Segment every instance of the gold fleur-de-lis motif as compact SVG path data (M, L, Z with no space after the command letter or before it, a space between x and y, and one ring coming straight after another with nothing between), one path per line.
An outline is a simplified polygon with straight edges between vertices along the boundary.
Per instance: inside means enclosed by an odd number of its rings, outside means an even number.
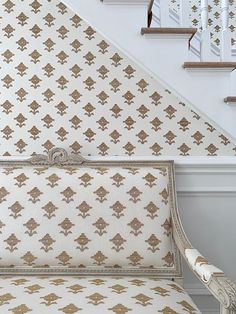
M56 18L54 17L49 13L43 18L45 21L45 25L49 27L53 26L55 24L53 23Z
M190 129L189 128L188 126L192 123L189 121L184 117L177 123L180 125L180 130L184 131L184 132Z
M113 211L112 217L113 216L114 216L119 219L120 217L124 216L124 213L123 212L126 207L118 201L117 201L111 206L109 207L114 210Z
M98 265L99 266L106 264L103 262L108 258L100 251L98 251L95 255L91 257L91 258L95 260L94 264Z
M72 258L72 257L68 255L65 251L62 252L55 258L59 260L59 265L66 266L70 265L70 262L69 262Z
M139 113L139 118L140 116L143 120L144 119L148 117L147 113L150 111L146 106L142 105L137 109L136 109Z
M70 19L72 22L72 26L75 26L73 27L77 28L82 25L80 24L81 22L81 18L77 15L76 14L71 18Z
M164 123L161 121L156 117L151 121L152 127L152 129L155 131L161 130L161 127L160 126Z
M100 100L98 101L101 105L105 105L107 102L108 97L109 99L109 95L106 94L105 91L100 92L97 96L97 98Z
M31 202L34 203L34 204L39 201L40 201L40 198L39 198L41 194L42 196L43 192L42 192L36 187L35 187L30 191L26 193L28 194L32 197L29 198L29 201L33 201Z
M136 203L141 200L139 197L142 193L143 194L143 192L141 192L138 188L134 186L134 187L127 192L127 195L128 193L131 197L132 198L128 199L134 203Z
M90 103L87 104L87 105L82 108L85 110L85 116L86 114L89 118L90 117L95 114L93 112L96 108Z
M66 202L67 203L69 203L75 199L71 198L77 193L75 192L70 188L72 187L67 187L65 190L60 193L61 194L65 197L62 200Z
M151 288L151 291L152 289L155 293L156 294L161 295L163 297L171 295L168 293L171 293L167 290L161 287L154 287L156 288Z
M128 288L127 287L117 284L115 285L114 285L108 288L112 289L112 292L119 294L125 293L127 291L124 291Z
M177 110L172 106L170 105L165 109L163 110L167 113L166 117L170 119L170 120L176 116L174 115Z
M36 284L29 286L25 287L26 293L31 294L37 293L41 290L39 289L43 289L43 287L37 284Z
M149 297L148 296L141 293L142 294L135 295L137 296L131 297L137 300L136 304L139 304L143 306L151 305L153 304L149 301L153 300L153 298Z
M17 246L20 241L21 243L21 240L17 239L16 235L15 234L11 234L6 240L3 241L5 242L9 245L5 248L8 250L12 253L13 251L18 250Z
M129 264L133 266L135 266L140 265L140 261L144 258L136 251L135 251L128 257L126 258L130 260L130 263Z
M16 30L9 24L7 25L6 26L6 27L2 29L5 33L4 36L7 36L5 37L9 38L13 36L13 32Z
M75 208L79 209L80 213L77 215L80 216L83 218L87 218L86 217L90 216L89 211L92 207L89 205L88 204L86 201L83 201L80 205Z
M20 258L24 260L24 265L31 266L35 265L34 261L38 258L36 257L32 254L32 253L28 251L28 252L24 254L24 255Z
M156 206L153 202L149 202L149 204L143 208L147 210L148 213L147 216L148 217L152 218L150 219L155 219L153 218L158 217L157 212L159 209L160 208Z
M73 232L69 230L74 226L76 225L74 224L67 218L66 218L59 224L57 225L60 226L63 230L59 232L65 235L66 236L72 233Z
M56 55L56 56L58 59L58 63L60 63L62 65L66 63L67 63L67 59L69 56L63 51L61 51L61 52Z
M62 116L65 114L66 114L66 109L69 107L65 105L64 102L60 102L59 104L55 106L58 110L57 113Z
M54 120L48 113L44 118L40 119L44 122L43 126L49 129L50 128L54 125L52 123Z
M179 314L177 312L170 308L170 307L167 306L161 310L157 311L164 314Z
M58 209L51 201L49 202L44 206L41 208L47 213L45 214L43 215L45 216L49 219L52 219L50 218L55 217L55 213L54 212Z
M8 114L12 112L11 108L14 106L7 100L8 101L6 101L2 104L1 105L3 108L3 112L6 114Z
M35 13L35 14L39 12L40 12L40 7L43 5L41 4L36 0L35 0L29 5L33 8L32 9L31 11Z
M108 129L107 126L109 123L104 117L102 117L97 121L96 121L99 125L99 129L101 129L103 131L107 129Z
M178 151L179 149L181 153L180 154L180 155L185 156L189 156L189 153L188 152L192 149L184 143L179 147L178 146Z
M147 87L149 84L143 79L142 79L137 83L135 84L139 87L138 90L139 91L142 93L146 92L147 91Z
M58 88L60 88L62 90L66 89L68 87L66 86L69 81L63 76L61 76L61 77L56 80L56 81L58 84Z
M90 184L91 186L91 180L94 178L92 177L87 173L84 174L78 178L82 181L80 184L81 185L85 187L89 186Z
M22 173L16 177L13 178L17 181L15 184L16 185L19 187L21 187L27 184L24 182L27 181L29 178L23 173Z
M173 267L174 263L174 254L170 252L168 252L166 256L161 259L165 261L165 262L164 266L171 267Z
M167 188L169 187L165 188L158 194L161 196L162 196L162 202L166 205L168 204L169 200L169 188Z
M25 314L32 311L32 309L30 309L27 305L23 304L20 305L13 308L12 308L8 310L13 312L11 313L18 314Z
M38 64L36 63L40 62L40 57L42 56L36 49L31 53L29 55L31 58L31 62L35 63L33 64Z
M45 251L46 252L50 252L48 251L53 250L52 245L52 244L56 242L51 236L47 233L44 237L39 240L39 243L40 241L43 245L40 249Z
M53 187L58 186L58 183L56 183L60 180L61 180L60 176L59 178L57 174L54 173L52 174L48 177L45 178L50 182L46 184L52 188L55 188Z
M98 293L95 293L91 295L86 297L87 298L91 301L87 302L94 305L104 304L104 301L103 300L108 297L102 295Z
M116 305L111 308L109 308L109 310L114 312L116 314L125 314L130 311L132 310L129 308L128 308L122 304L121 305L120 303Z
M4 186L0 188L0 204L5 201L6 201L6 197L9 193L10 194L5 188Z
M11 295L13 294L7 293L6 294L0 295L0 306L8 304L10 304L9 300L10 301L11 301L17 298Z
M147 240L144 241L149 244L148 250L149 250L153 253L154 253L161 248L158 247L158 246L162 241L157 238L153 233Z
M97 279L92 279L88 281L92 284L90 285L93 285L97 286L104 285L106 282L107 281L100 278L95 278Z
M116 144L117 143L121 141L119 139L121 135L117 130L114 130L113 132L108 135L112 138L111 141L112 142Z
M208 151L208 154L206 155L211 156L217 156L217 155L216 151L220 149L218 148L213 144L211 144L206 148L204 149Z
M77 294L83 292L83 288L84 289L86 288L78 284L75 284L66 288L70 290L68 292L75 294Z
M128 91L122 96L125 100L125 104L126 102L129 106L130 105L135 102L133 100L135 97L136 96L129 91Z
M172 228L171 218L167 219L166 219L164 223L165 224L160 225L165 229L164 233L165 235L170 236Z
M68 12L67 9L66 5L64 3L60 2L57 4L58 10L58 12L63 15Z
M3 61L7 63L8 64L14 60L12 59L14 55L14 53L12 53L8 48L6 51L1 54L4 58Z
M17 123L15 124L20 127L20 128L26 125L24 122L28 119L25 117L20 113L14 120L16 120Z
M0 80L3 81L4 85L3 83L3 87L6 87L8 89L12 87L13 86L12 83L14 80L8 73L3 79Z
M39 298L43 300L43 301L39 303L42 304L43 304L47 306L50 306L54 304L57 304L57 300L62 298L58 296L54 293L51 293L45 296Z
M153 175L150 173L149 173L144 177L142 178L147 182L144 184L150 187L152 187L156 185L155 181L158 179Z
M91 240L88 239L84 233L82 233L78 238L73 241L78 242L76 243L80 245L76 247L82 252L87 249L88 249L87 245Z
M101 236L106 233L108 232L105 230L106 228L109 224L105 222L103 218L100 217L95 223L92 224L98 229L94 232L96 233L100 236Z
M58 30L57 28L57 32L59 33L58 37L62 39L64 39L68 37L67 34L69 31L63 24Z
M136 148L132 143L128 142L128 144L127 142L125 146L122 147L124 148L126 152L124 152L130 156L134 154L134 149Z
M110 84L112 88L111 89L112 91L116 93L117 92L120 90L119 87L121 84L117 79L115 79L111 81Z
M170 145L171 145L176 142L175 141L174 139L177 137L172 131L168 131L164 136L166 139L165 143L169 144Z
M55 69L52 65L48 63L49 64L45 65L42 69L45 71L44 75L48 77L50 77L54 75L53 72Z
M93 193L97 195L96 201L97 200L101 203L102 203L107 200L106 196L110 193L102 186L98 188L98 189Z
M125 184L122 182L122 181L126 178L121 175L122 174L116 173L117 174L113 175L114 176L110 178L114 181L112 184L113 185L117 186L115 187L120 187L120 186Z
M81 310L83 309L79 308L73 304L71 303L66 306L62 308L59 308L59 310L66 314L72 314L76 313Z
M4 11L8 13L10 13L14 11L13 7L16 5L10 0L7 0L6 2L2 4L5 8L5 10Z
M34 126L29 130L27 131L31 134L30 138L34 139L32 140L37 140L39 138L39 134L42 132L35 126Z
M107 48L109 47L109 43L108 45L107 42L104 41L106 40L102 40L99 44L96 45L100 48L99 51L100 52L103 54L104 54L109 51L108 50Z
M108 75L107 75L109 72L109 70L103 65L96 71L99 72L100 75L98 76L102 79L104 79L108 78Z
M94 34L97 32L90 26L88 26L86 30L83 32L87 35L84 37L90 40L94 39L95 38Z
M16 143L15 144L16 148L17 146L16 152L17 150L20 154L21 153L25 152L25 147L28 145L21 139Z
M54 49L55 42L50 38L49 38L43 43L45 46L45 50L49 52L53 51Z
M123 71L126 73L125 76L126 77L129 79L133 78L135 76L133 74L137 71L134 69L133 68L131 65L128 65Z
M137 235L142 234L142 231L140 230L142 226L143 226L145 225L136 218L134 218L131 222L126 225L130 226L133 230L130 231L130 233L136 235L134 236L139 236Z
M184 293L184 290L180 287L175 284L171 283L173 284L168 284L168 286L172 287L170 288L178 292L179 293Z
M4 134L3 137L4 138L8 140L8 139L12 138L12 135L11 135L14 131L8 126L5 127L5 128L0 131Z
M85 63L89 65L90 66L95 63L94 61L96 57L97 56L95 56L90 52L88 52L83 58L87 61Z
M119 62L124 59L117 53L116 53L110 58L113 62L112 63L113 66L117 67L122 64Z
M81 51L81 46L82 46L84 45L80 42L78 41L80 40L76 39L74 41L70 43L71 47L72 47L72 51L76 53L79 53L77 52Z
M40 226L35 220L34 218L30 218L25 224L22 224L28 229L25 233L26 235L27 233L30 237L34 235L35 234L37 234L36 228L39 226Z
M28 17L22 12L16 17L19 22L17 23L22 26L23 26L27 24L27 20L30 18ZM14 6L16 5L14 4L13 4ZM9 11L8 13L10 13ZM12 9L12 6L11 7Z
M156 105L156 106L160 104L161 102L160 101L162 97L158 92L154 92L150 97L152 101L152 104Z
M119 251L124 249L124 247L122 245L127 241L118 233L111 239L110 240L113 244L114 246L111 248L117 252L119 252Z

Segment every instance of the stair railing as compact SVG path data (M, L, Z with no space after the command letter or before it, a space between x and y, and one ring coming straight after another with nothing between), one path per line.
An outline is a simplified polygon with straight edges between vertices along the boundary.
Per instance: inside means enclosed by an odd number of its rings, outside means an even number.
M200 61L210 61L212 56L211 49L211 37L208 20L209 18L208 8L209 8L209 0L201 0L200 10L201 20L201 28L202 28L200 36ZM220 0L221 6L221 34L220 57L220 61L230 61L232 52L231 41L231 36L229 26L229 0ZM180 27L190 27L190 5L189 0L180 0ZM170 23L169 0L160 0L160 27L169 27ZM150 0L148 8L148 22L147 24L149 28L152 22L153 14L153 9L155 0Z

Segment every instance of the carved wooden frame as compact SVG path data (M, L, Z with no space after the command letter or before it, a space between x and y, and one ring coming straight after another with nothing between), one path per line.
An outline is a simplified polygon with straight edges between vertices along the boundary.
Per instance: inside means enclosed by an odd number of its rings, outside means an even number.
M75 154L71 155L68 154L65 149L59 148L55 148L50 151L48 155L35 155L23 161L1 160L0 165L11 165L15 164L20 165L51 166L77 166L81 165L98 166L108 166L113 165L130 166L128 165L137 166L145 166L150 165L155 166L159 166L163 165L168 166L169 173L171 201L172 201L171 208L171 215L173 227L173 239L179 251L191 269L199 279L219 302L220 302L221 314L236 314L236 285L232 282L223 273L213 273L207 283L203 281L193 268L186 257L185 250L193 248L184 231L179 215L177 205L177 200L175 188L175 183L174 162L172 161L114 161L92 161ZM179 259L176 270L171 272L170 276L174 277L175 280L181 279L182 274L181 269L181 264ZM105 272L101 272L101 274L108 275L110 274L115 275L121 275L118 271L109 273L109 269ZM151 275L151 273L144 270L142 275ZM11 273L15 273L13 268Z

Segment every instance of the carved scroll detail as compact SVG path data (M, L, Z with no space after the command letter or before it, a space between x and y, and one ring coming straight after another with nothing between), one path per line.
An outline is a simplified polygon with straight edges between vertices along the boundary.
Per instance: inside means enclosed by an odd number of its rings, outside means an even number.
M219 277L216 279L219 287L218 291L218 295L222 305L225 306L223 307L232 311L236 311L236 285L227 278L225 277Z
M69 155L65 149L61 148L53 148L48 154L48 155L37 154L30 158L29 161L32 165L55 165L59 166L74 165L81 165L85 162L89 162L86 159L78 155L73 154Z

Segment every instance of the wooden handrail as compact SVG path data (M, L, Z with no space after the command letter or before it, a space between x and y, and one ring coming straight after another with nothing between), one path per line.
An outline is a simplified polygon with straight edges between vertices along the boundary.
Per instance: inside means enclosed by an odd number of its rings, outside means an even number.
M147 18L147 27L149 28L151 25L153 15L152 10L154 2L154 0L150 0L148 7Z

